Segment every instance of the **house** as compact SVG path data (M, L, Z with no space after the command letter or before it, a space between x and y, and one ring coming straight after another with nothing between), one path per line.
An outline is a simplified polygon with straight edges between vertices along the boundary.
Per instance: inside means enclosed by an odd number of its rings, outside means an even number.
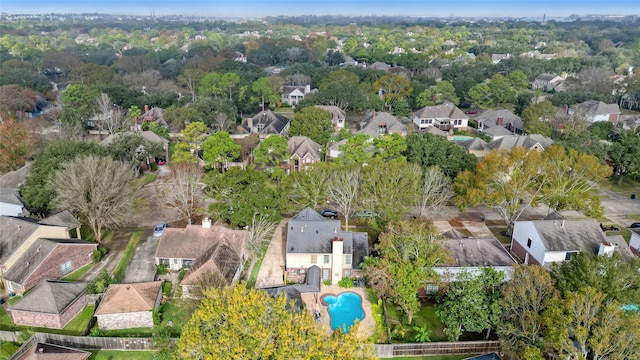
M430 126L432 126L443 131L451 131L455 130L466 131L468 127L468 116L452 103L448 101L442 104L434 106L427 106L421 109L414 114L413 122L420 131Z
M158 307L162 298L162 281L149 282L126 284L110 284L94 315L97 319L98 326L102 330L107 330L150 327L154 327L152 311Z
M28 211L27 211L17 188L10 188L0 187L0 216L20 216L27 215Z
M464 148L469 153L474 154L477 158L482 158L487 155L491 151L488 147L486 142L480 138L473 138L468 140L460 141L455 141L456 144Z
M31 164L29 163L19 169L5 173L4 175L0 176L0 187L4 188L8 188L19 189L21 185L25 182L27 176L29 175L30 171Z
M454 281L459 273L465 271L475 276L480 274L483 267L490 267L504 274L506 280L510 279L513 270L513 266L516 262L500 242L495 238L469 238L465 236L453 238L448 236L446 232L444 237L448 237L443 244L444 248L448 249L453 259L453 263L447 266L440 266L433 268L441 277L446 282Z
M630 237L629 245L631 250L636 256L640 257L640 228L633 228L629 229L631 232L631 239Z
M491 59L493 64L497 64L504 60L508 59L512 56L509 54L492 54Z
M521 54L520 56L522 57L529 58L533 58L543 60L549 60L554 59L556 58L556 54L548 54L542 53L538 50L533 50L535 51L529 51Z
M112 134L107 137L100 142L100 145L104 146L108 146L110 144L116 139L122 136L141 136L145 140L150 143L154 144L158 144L162 147L163 151L160 157L168 163L169 157L169 140L151 131L126 131ZM151 161L155 162L155 159L151 160Z
M277 135L286 136L288 132L290 123L290 119L280 114L277 114L270 110L266 110L260 112L252 118L246 118L238 128L238 132L248 134L254 133L259 134L262 138L271 135Z
M607 104L601 101L591 100L587 101L574 105L571 111L574 112L578 112L583 115L588 122L591 123L602 121L610 121L614 126L617 125L618 120L621 113L617 103Z
M533 134L531 135L508 135L499 137L499 138L488 143L487 146L490 150L499 149L510 150L513 148L518 146L526 148L528 150L537 150L541 151L553 145L554 141L550 138L537 134Z
M80 229L81 225L81 222L67 210L64 210L39 221L37 222L42 225L46 225L62 227L66 228L68 235L67 237L80 239L81 237Z
M61 329L65 327L77 314L84 309L87 304L86 295L86 284L77 282L69 282L50 280L45 280L40 283L30 292L7 309L7 313L16 325Z
M322 146L309 138L305 136L293 136L288 141L288 148L290 156L288 169L290 172L303 170L308 166L317 162L321 161Z
M287 104L291 106L297 105L300 101L304 99L307 94L311 93L311 88L309 84L302 86L283 86L282 99L282 104Z
M559 76L552 74L544 73L537 76L534 80L532 84L532 90L541 90L547 92L554 90L559 90L558 87L564 83L565 79Z
M339 65L340 66L353 66L358 65L358 62L351 57L347 55L343 56L344 62Z
M524 130L524 124L521 118L509 110L503 109L489 109L474 118L478 125L478 131L487 133L495 138L501 136L514 134L519 135L523 134ZM500 128L507 130L507 133L501 132L489 131L490 128Z
M37 238L30 247L17 257L14 264L2 274L5 287L19 294L32 288L42 281L48 279L59 279L72 272L92 262L92 252L97 249L97 243L74 239Z
M386 72L387 70L388 72L391 67L391 65L381 62L375 62L367 67L368 69L385 71Z
M2 273L5 288L9 291L22 293L25 289L20 284L13 284L4 280L5 274L12 270L13 266L17 264L19 259L34 245L39 238L53 238L62 239L68 237L68 230L66 227L46 225L40 224L36 219L8 216L0 216L0 250L0 269Z
M402 123L398 118L391 114L384 112L377 112L374 110L365 115L360 125L361 129L356 133L361 134L366 134L373 138L393 133L406 136L408 131L407 126Z
M343 110L336 106L316 105L317 107L330 112L332 116L332 122L334 126L336 132L345 127L346 118L346 114Z
M525 265L545 265L555 262L560 262L574 258L580 252L586 252L594 254L610 253L617 250L625 259L633 256L626 242L611 243L597 221L593 219L573 220L563 220L515 221L511 244L511 252L521 259Z
M347 140L343 139L331 145L328 150L328 158L333 159L337 158L341 155L342 151L341 152L341 147L345 145Z
M184 228L166 228L157 246L155 256L155 263L159 266L164 266L171 271L188 270L182 282L183 290L187 293L194 287L199 285L199 279L205 273L219 277L229 285L237 279L242 269L242 263L245 257L245 250L248 234L247 230L233 230L221 225L212 225L210 219L205 218L201 225L188 225Z
M9 360L58 360L62 359L67 360L85 360L92 356L90 352L80 350L68 347L35 341L35 337L32 337L33 341L26 341L23 345Z
M150 108L147 104L144 107L144 111L141 116L138 117L136 124L138 128L137 130L142 130L142 124L146 122L154 122L161 126L168 126L168 124L164 118L164 109L157 107Z
M341 220L330 220L326 219L313 209L307 207L289 220L288 224L286 246L286 276L289 281L299 282L303 280L308 269L315 265L321 268L323 281L330 280L336 285L341 278L360 278L362 274L360 264L369 253L368 236L366 232L341 231Z

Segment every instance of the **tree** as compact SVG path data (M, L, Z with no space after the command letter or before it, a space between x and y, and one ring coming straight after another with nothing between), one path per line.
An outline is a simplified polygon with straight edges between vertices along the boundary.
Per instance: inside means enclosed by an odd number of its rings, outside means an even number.
M130 163L135 169L139 169L141 163L145 163L149 165L150 159L159 155L163 150L163 145L160 143L148 141L138 133L119 133L107 146L107 151L112 155L114 159L124 162Z
M271 167L278 166L285 161L289 154L288 151L288 142L284 137L276 135L272 135L263 140L254 151L255 161L256 163Z
M571 210L582 211L588 216L597 217L603 215L603 208L600 202L600 197L592 192L611 175L611 169L594 156L582 154L573 149L567 150L560 146L552 146L545 150L541 176L542 186L540 190L540 201L549 206L550 210L561 212Z
M628 130L622 130L618 138L611 147L609 152L609 156L614 165L614 173L618 178L618 184L621 184L624 178L628 174L632 174L640 171L640 137L639 137Z
M61 94L63 104L62 108L63 110L61 120L68 123L80 123L85 124L88 119L94 114L94 105L97 94L84 85L72 84L65 89Z
M185 127L181 132L183 139L189 144L191 151L195 153L199 149L202 142L206 135L204 134L209 128L202 122L192 122Z
M227 132L218 131L212 136L207 137L205 141L202 143L203 155L203 160L210 163L219 164L223 172L228 168L228 162L237 159L240 155L240 145L236 144Z
M420 307L416 291L425 283L437 283L437 276L432 267L450 262L450 258L447 252L442 249L440 240L431 224L423 221L400 221L393 224L389 224L386 229L379 237L379 241L374 250L379 254L378 258L367 257L363 266L363 273L368 279L373 281L377 295L384 300L389 300L399 307L407 316L409 324L411 324L413 315Z
M135 202L139 188L134 181L137 177L135 171L127 164L104 157L90 155L78 157L62 165L61 169L53 176L50 185L55 191L54 203L57 209L70 209L77 212L86 224L90 226L95 236L96 242L100 243L101 239L102 229L116 227L132 219L136 211Z
M192 219L200 210L199 206L202 198L202 189L204 184L202 182L203 171L198 165L191 163L185 162L172 167L171 172L161 183L157 183L156 186L160 198L164 206L176 210L186 219L188 224L192 224Z
M347 334L337 332L331 335L312 318L308 311L292 312L286 296L272 297L263 290L247 288L243 283L230 287L203 290L204 299L189 321L184 327L181 337L177 340L175 356L185 359L200 359L221 358L230 359L239 357L254 359L288 359L307 358L312 354L322 354L322 357L353 360L360 359L374 359L370 347L364 345L356 326Z
M198 158L191 152L190 145L184 142L179 142L175 144L174 152L171 156L171 160L172 164L181 164L186 163L195 164L198 162Z
M213 128L217 131L229 132L233 127L236 123L234 119L229 117L226 113L222 112L217 113L214 118Z
M101 129L107 130L109 134L128 129L130 123L128 117L124 115L120 109L114 108L114 104L108 94L102 92L95 100L95 114L98 119L97 126Z
M417 196L414 197L414 204L419 210L419 217L428 217L428 213L437 214L439 211L455 194L452 189L452 183L451 178L447 177L439 167L435 166L424 168L422 176L417 183Z
M395 159L403 161L405 160L404 153L406 150L407 145L403 136L397 133L392 133L390 134L385 134L384 136L378 137L373 139L373 144L376 150L374 157L376 158L380 158L386 161Z
M557 110L549 100L545 100L529 107L522 111L522 120L524 123L524 132L528 134L538 134L546 136L550 136L553 135L553 129L551 120Z
M410 95L413 90L410 83L409 79L398 75L384 75L372 85L373 92L381 94L385 102L385 106L389 107L396 99L405 99Z
M253 82L251 86L251 90L258 95L261 99L261 106L263 112L265 109L265 104L278 100L277 94L273 91L273 87L271 81L266 77L262 77Z
M454 190L456 194L456 202L463 212L468 206L473 207L483 204L497 211L501 216L507 226L507 233L511 233L514 223L526 208L536 200L542 186L537 180L543 165L543 157L542 152L534 150L528 151L522 147L514 147L510 151L496 150L491 152L477 164L477 168L475 173L468 171L459 174L454 183ZM521 202L527 201L522 207ZM533 196L528 192L533 190Z
M366 134L357 134L348 138L345 144L338 147L341 153L339 157L333 161L339 166L345 166L360 165L365 163L371 159L373 154L369 151L370 143L370 137Z
M26 179L20 190L22 196L32 212L39 213L44 215L53 209L51 205L52 200L55 195L55 189L50 186L50 180L61 167L62 164L72 160L79 155L96 155L100 156L107 155L106 149L98 144L92 143L60 140L49 144L36 156L31 166L29 174Z
M558 295L550 275L545 269L536 265L531 266L515 265L510 281L506 284L502 293L501 305L503 310L504 323L498 330L498 334L505 345L504 349L509 352L517 354L530 347L542 348L543 340L544 319L543 314L553 303L553 301Z
M332 105L338 107L344 111L359 110L363 110L362 106L367 102L367 95L363 89L357 84L359 83L336 81L331 81L324 88L320 88L315 94L305 97L302 103L311 102L316 105Z
M362 179L360 171L357 169L343 168L338 168L332 175L329 181L327 191L329 199L337 204L338 208L345 218L345 231L349 231L349 220L355 210L355 206L357 200Z
M332 119L332 114L328 111L314 106L310 106L303 109L295 114L290 124L289 134L293 136L305 136L321 145L326 145L328 142L334 130Z
M288 178L290 183L289 190L289 199L296 204L301 209L308 206L316 209L323 204L327 198L329 183L334 172L330 163L325 162L321 163L316 163L309 167L305 168L305 171L297 171L292 173Z
M25 112L34 110L37 98L36 99L36 94L32 89L26 88L16 84L6 85L0 86L0 111L6 114L10 117L21 119L24 115Z
M435 166L439 166L446 175L452 178L456 177L461 172L467 170L472 171L476 169L477 157L469 153L461 147L441 136L428 133L421 134L417 133L413 133L406 137L407 148L405 154L408 162L415 163L423 167Z
M420 94L416 100L418 106L420 107L438 105L443 103L447 101L451 102L456 105L459 105L460 100L456 94L454 86L447 80L443 80L434 87L429 88L425 90Z
M251 224L248 229L247 242L246 246L250 256L254 263L267 248L271 240L273 234L279 223L273 221L265 216L254 214Z
M23 129L21 125L12 118L8 118L7 120L0 120L0 173L4 173L10 171L15 170L23 166L32 147L33 143L28 133Z
M373 159L367 166L362 168L362 182L360 188L361 193L360 198L367 201L362 203L363 210L372 211L378 219L384 222L392 222L401 218L406 215L412 203L412 199L416 196L416 186L422 173L422 169L417 165L398 160L388 161L385 162L379 159Z

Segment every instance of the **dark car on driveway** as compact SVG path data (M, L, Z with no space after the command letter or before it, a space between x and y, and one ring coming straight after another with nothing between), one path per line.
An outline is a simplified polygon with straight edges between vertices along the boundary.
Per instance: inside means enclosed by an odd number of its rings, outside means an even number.
M323 217L334 218L335 218L338 216L338 212L334 210L330 209L324 209L319 212Z
M636 223L632 223L630 226L630 228L640 228L640 222L634 222Z

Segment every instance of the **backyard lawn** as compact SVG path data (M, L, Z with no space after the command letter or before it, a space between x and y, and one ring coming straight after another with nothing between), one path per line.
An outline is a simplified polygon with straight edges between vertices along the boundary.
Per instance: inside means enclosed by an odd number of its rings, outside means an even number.
M89 358L89 360L124 360L128 359L145 360L153 360L155 352L151 351L129 351L107 350L94 350L90 351L92 354Z
M162 305L164 306L162 316L162 326L169 326L168 322L171 322L171 336L176 337L181 336L182 328L191 317L191 311L189 308L189 304L183 299L175 298Z
M79 280L87 271L91 269L94 265L93 262L82 267L62 278L61 280L64 281L74 282Z
M435 307L422 307L419 312L414 315L413 320L414 324L410 325L402 324L405 316L396 307L391 304L387 304L386 307L393 340L394 343L399 343L414 342L413 338L417 332L413 329L413 326L422 327L426 325L431 332L429 336L432 342L443 341L448 341L447 337L444 331L444 327L443 325L435 313L436 309ZM394 336L394 328L396 330Z

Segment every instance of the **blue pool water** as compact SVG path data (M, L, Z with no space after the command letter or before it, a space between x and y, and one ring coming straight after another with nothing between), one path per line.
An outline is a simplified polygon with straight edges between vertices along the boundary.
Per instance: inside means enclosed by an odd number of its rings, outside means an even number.
M468 140L473 139L473 137L467 136L453 136L452 139L454 141L464 141Z
M362 299L358 294L351 292L345 292L335 296L326 296L322 298L328 305L328 311L331 319L330 323L332 331L341 328L346 333L348 332L350 327L354 324L356 320L360 320L364 319L364 312L362 306Z
M640 311L640 306L635 304L628 304L620 307L621 310L626 311Z

